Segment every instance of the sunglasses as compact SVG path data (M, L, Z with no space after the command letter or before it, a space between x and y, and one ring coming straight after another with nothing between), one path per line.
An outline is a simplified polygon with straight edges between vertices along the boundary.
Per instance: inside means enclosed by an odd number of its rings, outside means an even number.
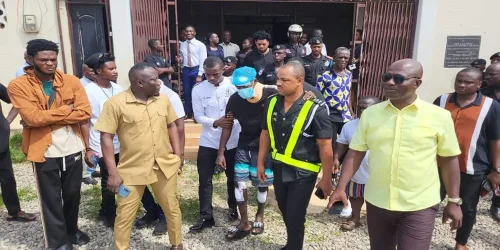
M382 81L385 82L389 82L392 78L394 82L394 83L398 84L402 84L406 81L410 79L411 79L415 78L420 79L420 77L412 77L406 78L402 75L398 74L392 74L387 72L382 75Z

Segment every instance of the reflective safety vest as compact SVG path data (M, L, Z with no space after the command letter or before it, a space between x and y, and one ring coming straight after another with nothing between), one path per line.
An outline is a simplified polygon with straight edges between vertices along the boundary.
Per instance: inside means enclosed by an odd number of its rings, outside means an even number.
M297 168L306 170L311 172L318 173L320 169L321 164L317 163L313 163L301 160L295 159L292 156L292 152L293 152L302 133L308 119L308 115L315 103L309 100L305 102L299 113L298 117L297 117L287 143L284 153L279 153L276 147L274 131L272 121L272 116L277 99L277 97L272 97L270 101L269 106L267 112L267 120L266 118L270 139L272 152L271 153L271 157L275 160ZM317 104L314 109L318 108Z

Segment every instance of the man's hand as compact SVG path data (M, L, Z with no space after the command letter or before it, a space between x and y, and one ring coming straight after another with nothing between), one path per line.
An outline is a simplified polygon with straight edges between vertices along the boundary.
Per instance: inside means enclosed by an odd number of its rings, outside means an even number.
M446 223L449 219L451 219L450 228L451 231L456 230L462 226L462 217L463 217L461 209L459 205L455 203L450 203L449 201L443 212L442 223Z
M336 189L329 198L328 208L331 208L335 202L342 201L344 205L344 207L347 207L348 205L348 201L347 196L344 189Z
M316 94L315 96L314 92L310 91L305 91L303 98L303 100L312 100L316 99Z
M340 164L338 159L336 158L334 158L333 165L332 173L334 173L334 174L339 172L340 168Z
M95 168L94 164L92 160L92 157L96 154L98 154L95 151L91 150L87 151L86 150L85 157L85 161L89 167L94 168Z
M225 157L222 153L222 156L220 153L217 157L216 164L224 169L226 169L226 162Z
M227 118L224 116L219 119L215 121L214 121L213 125L216 127L227 128L232 128L234 120L232 117L231 113L228 113L228 118Z
M196 83L200 83L202 80L202 76L197 76L196 81Z
M333 184L332 186L331 176L326 176L328 177L323 176L316 186L316 188L318 188L322 190L325 196L325 197L330 196L333 190Z
M500 186L500 173L496 171L494 171L487 175L487 178L491 183L493 187L493 191L494 190L499 186Z
M111 192L116 193L118 193L119 188L123 181L121 177L118 173L110 175L109 174L108 183L108 188Z
M265 173L265 169L264 165L259 165L258 163L257 170L257 176L259 180L261 183L265 182L268 178L266 174Z

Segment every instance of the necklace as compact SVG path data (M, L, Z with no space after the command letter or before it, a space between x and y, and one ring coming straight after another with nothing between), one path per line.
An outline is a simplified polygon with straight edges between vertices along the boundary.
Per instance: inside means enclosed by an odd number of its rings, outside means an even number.
M108 95L101 86L98 85L109 100L110 96L108 96ZM111 84L111 96L114 96L114 94L113 91L114 93L113 87Z

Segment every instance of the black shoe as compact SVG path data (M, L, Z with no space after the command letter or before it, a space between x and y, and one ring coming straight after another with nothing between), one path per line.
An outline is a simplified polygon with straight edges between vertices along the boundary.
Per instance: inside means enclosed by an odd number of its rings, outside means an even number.
M491 215L492 216L494 220L499 221L500 221L500 207L497 207L492 204L490 207L490 211Z
M101 178L102 176L100 172L101 171L96 171L92 173L91 176L93 178Z
M167 230L167 223L165 219L159 219L155 226L154 230L153 231L153 235L155 235L157 236L166 234Z
M67 243L55 249L56 250L72 250L74 249L72 245L73 244Z
M156 222L157 220L156 216L152 216L146 213L143 217L140 218L135 221L135 227L139 229L141 229L149 226Z
M238 215L237 209L235 208L229 208L228 215L227 214L229 221L234 221L238 220L239 216Z
M72 235L68 235L68 238L69 242L75 245L81 246L87 244L90 240L89 236L82 232L83 231L78 230L76 234Z
M215 222L213 218L209 219L202 219L196 224L190 227L190 232L200 232L206 228L210 228L214 226L215 226Z
M97 185L98 183L98 181L90 177L85 177L87 178L83 178L82 181L84 184L91 185Z
M113 229L114 227L115 221L115 217L105 217L103 221L105 226L110 228Z

